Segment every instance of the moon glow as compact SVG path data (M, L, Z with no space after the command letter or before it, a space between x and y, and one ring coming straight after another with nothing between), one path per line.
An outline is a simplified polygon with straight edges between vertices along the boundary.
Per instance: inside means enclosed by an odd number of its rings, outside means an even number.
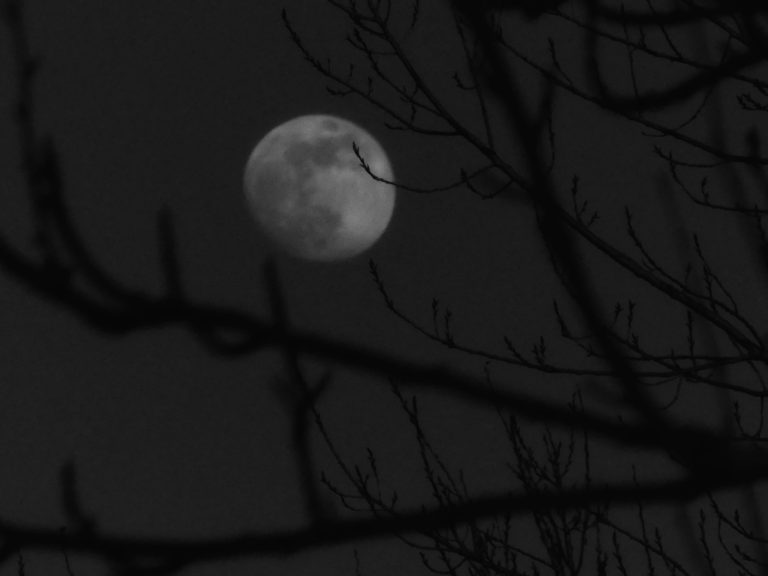
M309 115L295 118L278 126L265 135L253 150L245 166L244 191L254 218L266 236L291 255L310 260L329 261L350 258L363 252L375 243L387 228L394 209L395 191L392 167L384 150L372 136L360 127L344 119L326 115ZM364 170L353 150L353 144L359 148L360 154L375 175L388 182L379 182Z

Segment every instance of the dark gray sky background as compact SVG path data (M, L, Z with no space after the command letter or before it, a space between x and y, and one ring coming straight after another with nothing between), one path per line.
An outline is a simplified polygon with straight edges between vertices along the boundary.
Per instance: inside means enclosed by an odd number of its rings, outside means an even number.
M155 226L158 209L167 204L175 218L187 291L196 298L266 312L260 266L272 251L252 225L241 192L242 167L252 147L273 126L296 115L319 112L340 115L364 125L388 148L397 175L424 184L456 176L450 147L424 147L419 140L388 132L370 108L355 99L335 100L290 42L279 15L284 5L302 33L319 52L338 53L343 27L320 2L105 2L29 1L26 10L31 40L42 65L37 91L41 131L51 132L60 152L69 204L101 262L132 286L160 290ZM6 517L55 525L63 521L58 490L58 470L68 458L77 465L84 505L104 527L129 533L208 535L250 528L290 527L302 519L287 417L271 388L280 365L272 352L231 361L212 357L183 330L150 331L123 338L106 338L79 323L72 316L4 279L0 284L4 330L0 416L0 459L4 464L0 512ZM428 319L432 295L448 301L462 297L457 323L498 323L496 315L479 315L490 300L509 297L498 275L513 280L517 267L508 265L517 233L494 207L453 191L440 198L399 193L391 228L370 252L349 262L321 265L278 259L294 325L421 358L435 353L387 313L368 273L368 257L376 259L394 297ZM411 438L387 388L342 373L328 400L329 425L356 458L369 443L403 475L401 450ZM271 575L353 573L352 549L300 555L291 560L263 563ZM30 232L16 155L3 158L3 180L9 185L0 221L22 245L29 245ZM398 572L398 555L413 562L412 554L397 547L398 554L363 556L363 567L372 575ZM475 421L474 431L455 430L455 414L446 413L456 455L487 423ZM44 565L38 555L27 557L29 575L64 573L59 557ZM2 83L3 126L12 127L12 85ZM520 285L513 298L535 297L538 287ZM3 128L3 150L14 150L14 131ZM75 561L78 576L97 573L87 562ZM225 574L254 574L252 569L230 567ZM221 574L220 566L188 573ZM5 45L2 64L9 70Z
M272 251L254 228L241 194L242 168L254 144L272 127L296 115L328 112L357 122L377 137L390 154L397 179L425 186L455 178L464 150L450 141L439 143L385 129L382 116L357 99L335 99L290 42L279 15L284 6L309 45L334 58L344 54L344 24L321 1L186 0L182 2L75 0L28 0L26 13L33 47L42 64L37 91L41 130L51 133L60 151L68 200L84 234L103 263L131 286L161 290L155 229L158 210L167 205L175 218L187 294L201 301L218 302L262 314L268 312L260 268ZM58 491L58 468L69 458L77 465L84 505L104 527L129 533L207 535L252 528L291 527L302 519L287 417L273 389L281 365L272 351L228 361L211 356L183 329L148 331L123 338L104 337L75 320L73 316L0 277L0 358L0 463L0 516L54 524L64 521ZM368 273L368 258L375 259L394 300L427 323L433 296L453 306L459 338L501 352L505 333L525 347L542 331L540 311L550 312L554 286L540 245L533 240L534 216L527 205L514 201L482 202L464 189L435 195L398 194L393 220L382 240L363 256L342 263L314 264L277 257L293 324L426 361L447 358L388 313ZM413 480L414 495L425 494L406 424L386 386L340 370L323 406L331 428L352 457L362 458L366 444L377 450L399 488ZM579 107L561 117L565 133L560 153L588 179L593 166L601 165L599 194L609 195L655 173L651 165L634 161L642 146L620 126L598 125ZM501 427L490 415L436 400L426 412L450 457L493 485L503 474ZM277 575L354 574L352 547L298 555L294 558L190 569L186 574ZM17 156L4 154L0 164L4 193L0 223L19 243L30 245ZM401 546L361 545L365 575L416 574L422 570L414 553ZM11 100L13 87L1 82L1 150L14 150ZM429 32L419 61L433 74L452 51ZM62 566L29 556L28 575L65 573ZM624 149L606 167L600 155L620 142ZM530 389L544 385L537 375L516 373ZM86 561L74 564L78 576L100 573ZM483 363L469 359L460 365L479 374ZM3 43L0 64L8 71L8 47ZM589 133L587 142L567 135ZM1 573L15 573L10 564Z

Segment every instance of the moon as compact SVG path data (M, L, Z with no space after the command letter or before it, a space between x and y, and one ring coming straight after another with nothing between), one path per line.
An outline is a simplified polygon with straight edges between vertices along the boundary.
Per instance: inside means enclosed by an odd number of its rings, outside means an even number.
M244 193L255 221L268 238L290 255L312 261L331 261L351 258L370 248L386 230L394 210L395 192L393 170L384 149L368 132L348 120L328 115L305 115L290 120L269 131L255 147L247 161L244 172ZM387 182L376 180L363 168L352 146L357 145L360 154L374 175Z

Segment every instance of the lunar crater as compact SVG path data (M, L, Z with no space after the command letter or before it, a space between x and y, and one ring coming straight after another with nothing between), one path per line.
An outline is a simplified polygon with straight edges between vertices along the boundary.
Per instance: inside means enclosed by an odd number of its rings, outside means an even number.
M328 166L336 163L340 160L339 155L339 151L343 143L343 138L323 138L312 142L303 141L290 144L287 148L284 155L285 159L290 163L304 169L312 169L305 164L311 163L317 166Z

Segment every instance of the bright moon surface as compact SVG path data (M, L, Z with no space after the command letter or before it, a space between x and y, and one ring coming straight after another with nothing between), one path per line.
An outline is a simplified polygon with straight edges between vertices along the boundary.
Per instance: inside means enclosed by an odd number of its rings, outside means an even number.
M256 145L246 164L244 178L244 191L256 222L269 238L291 255L315 261L328 261L349 258L362 253L376 242L388 226L394 209L395 189L391 165L384 150L371 135L350 121L327 115L308 115L292 119L274 128ZM379 182L364 170L353 150L353 143L357 145L372 173L388 182Z

